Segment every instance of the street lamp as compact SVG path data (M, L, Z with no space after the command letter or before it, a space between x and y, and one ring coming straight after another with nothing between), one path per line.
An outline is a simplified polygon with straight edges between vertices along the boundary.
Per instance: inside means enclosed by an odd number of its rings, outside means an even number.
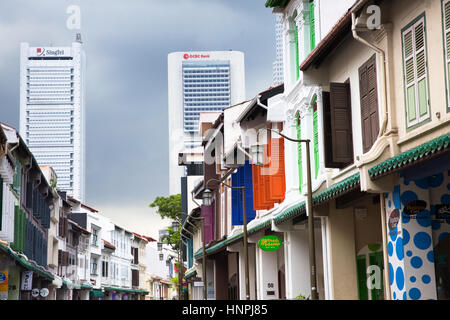
M309 245L310 276L311 296L311 300L318 300L317 284L316 277L315 245L314 226L314 216L312 208L312 188L310 156L310 139L293 139L286 136L275 130L264 128L258 131L257 139L257 143L251 146L252 162L255 165L264 165L264 151L263 144L258 143L259 131L265 129L274 132L288 140L299 143L306 143L306 151L307 173L307 209L308 219Z
M243 231L244 251L245 273L245 282L246 296L246 300L250 300L249 289L249 273L248 252L247 229L247 217L246 213L245 192L245 186L239 187L232 187L220 180L214 179L209 179L206 183L206 188L203 192L202 196L203 204L206 206L212 206L212 191L208 188L208 184L212 181L218 182L231 189L242 189L243 215Z

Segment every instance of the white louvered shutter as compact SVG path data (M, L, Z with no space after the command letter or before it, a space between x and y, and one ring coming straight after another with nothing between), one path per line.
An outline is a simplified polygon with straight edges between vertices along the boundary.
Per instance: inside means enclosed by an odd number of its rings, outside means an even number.
M446 64L445 66L446 70L447 92L447 99L450 99L450 0L444 0L442 3L443 9L442 7L443 15L443 24L445 43L444 42L445 60ZM449 101L448 106L450 106L450 102Z

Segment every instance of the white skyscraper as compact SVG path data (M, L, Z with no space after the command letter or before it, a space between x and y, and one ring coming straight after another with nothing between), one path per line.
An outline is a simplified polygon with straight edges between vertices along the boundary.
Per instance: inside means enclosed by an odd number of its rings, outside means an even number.
M57 175L57 185L59 189L79 200L84 202L85 190L85 122L84 79L86 63L85 56L79 35L77 35L77 41L73 43L71 47L30 47L28 43L21 43L20 72L20 133L39 164L52 166Z
M229 106L241 102L245 99L245 84L244 53L237 51L204 51L202 52L173 52L168 55L168 105L169 127L169 190L170 194L180 193L180 179L184 174L184 167L178 165L178 155L182 150L201 146L198 123L200 112L213 111L220 111Z
M282 14L275 14L276 20L275 26L276 34L276 57L273 63L273 85L275 86L283 83L284 81L283 76L284 78L283 67L283 34Z

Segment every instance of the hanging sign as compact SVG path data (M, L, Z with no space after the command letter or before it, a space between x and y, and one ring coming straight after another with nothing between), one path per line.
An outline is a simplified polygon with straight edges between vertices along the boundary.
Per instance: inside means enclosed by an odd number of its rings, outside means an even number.
M31 290L32 288L32 284L33 272L31 271L25 271L21 273L23 274L22 275L21 290Z
M388 226L390 230L394 230L397 226L400 218L399 210L397 209L395 209L390 213L388 221Z
M408 215L416 215L426 209L427 204L425 201L421 200L415 200L407 203L405 207L403 208L403 212Z
M8 271L6 270L0 270L0 296L8 293Z
M43 297L47 297L49 293L49 290L46 288L42 288L40 291L40 295Z
M436 218L439 219L450 219L450 205L440 204L438 204L434 207L436 207Z
M40 293L40 290L37 288L33 288L35 289L32 289L31 293L32 297L38 297Z
M279 249L282 243L280 239L276 236L270 235L262 237L259 241L258 244L258 245L262 250L267 251L275 251Z

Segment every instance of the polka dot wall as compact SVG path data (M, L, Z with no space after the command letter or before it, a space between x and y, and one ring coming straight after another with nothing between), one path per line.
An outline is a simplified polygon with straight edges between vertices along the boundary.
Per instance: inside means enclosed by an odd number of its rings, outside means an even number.
M395 186L394 191L385 195L387 222L389 221L389 216L395 209L399 210L400 218L394 231L388 228L388 251L391 291L391 298L395 300L417 300L436 299L436 286L434 264L434 255L433 248L441 238L450 233L450 219L441 221L435 220L434 212L436 204L450 204L450 180L447 173L439 174L428 178L411 181L401 178L401 184ZM426 202L426 208L417 215L409 216L403 210L406 204L415 200L422 200Z

